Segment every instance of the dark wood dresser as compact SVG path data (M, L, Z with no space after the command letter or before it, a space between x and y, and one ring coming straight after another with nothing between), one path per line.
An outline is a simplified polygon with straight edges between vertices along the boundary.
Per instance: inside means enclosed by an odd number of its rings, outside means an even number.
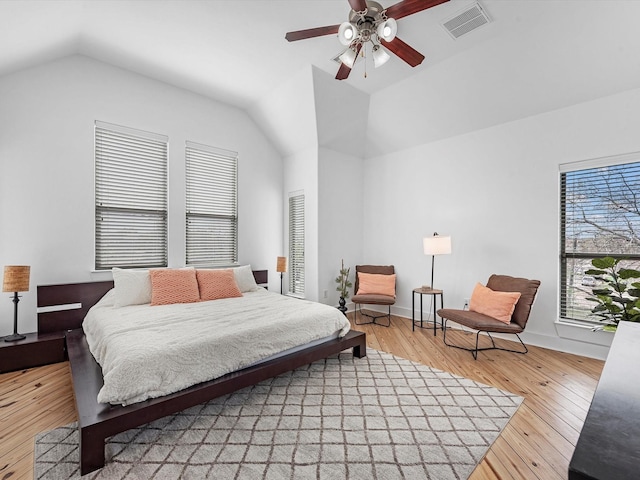
M620 322L612 344L601 376L569 466L569 480L634 480L640 478L640 323Z

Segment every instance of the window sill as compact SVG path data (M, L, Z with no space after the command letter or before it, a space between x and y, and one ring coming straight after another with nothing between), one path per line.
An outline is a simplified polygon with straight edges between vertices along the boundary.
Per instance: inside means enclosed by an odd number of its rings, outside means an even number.
M583 324L566 319L558 319L555 323L556 331L559 337L576 341L609 347L613 339L613 332L601 331L603 330L593 331L593 325Z
M290 293L284 293L283 295L294 298L299 299L300 299L304 300L306 296L298 294L294 294L289 292Z

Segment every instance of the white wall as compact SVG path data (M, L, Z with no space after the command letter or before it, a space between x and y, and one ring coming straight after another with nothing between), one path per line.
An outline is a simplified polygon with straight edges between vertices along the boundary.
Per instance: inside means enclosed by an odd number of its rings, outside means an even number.
M339 294L336 290L335 278L338 276L342 259L346 267L351 267L350 279L354 284L355 265L363 262L362 252L363 244L363 182L362 178L363 160L354 156L320 147L318 163L319 205L318 219L319 223L318 242L318 285L320 302L338 306ZM350 289L350 297L354 290ZM326 290L327 296L323 296Z
M251 108L250 114L268 133L284 157L283 188L280 193L283 200L282 214L285 221L281 224L281 234L284 239L282 251L277 254L289 258L288 246L288 197L291 192L303 192L305 196L305 298L317 301L318 263L318 147L314 95L313 90L312 68L308 67L293 75L289 79ZM283 280L283 292L288 292L289 274L285 273ZM272 262L275 266L275 256Z
M402 151L366 160L364 176L364 257L373 263L395 263L398 274L398 294L396 312L411 317L411 289L429 283L430 261L422 252L421 238L435 232L452 235L452 255L436 257L435 287L445 289L445 307L461 308L476 282L485 282L492 272L538 279L542 282L524 337L530 343L601 358L606 355L608 338L600 334L582 335L591 344L559 337L555 323L558 317L559 225L559 164L593 158L640 151L640 136L636 133L640 120L640 88L631 91ZM403 115L419 118L424 112L404 111Z
M284 156L290 156L311 147L317 146L317 131L311 66L299 71L264 97L250 109L249 113L273 141L277 149Z
M336 81L333 77L314 67L301 71L268 95L251 109L251 115L273 134L279 150L285 155L284 184L284 217L288 220L288 195L292 192L305 192L305 299L336 305L338 300L334 279L338 272L342 258L351 266L360 261L362 249L362 159L357 153L363 154L368 110L369 96L345 83ZM282 255L288 256L288 226L286 221L283 230L286 245ZM289 274L285 274L284 283L286 292Z
M370 96L344 82L336 81L333 76L314 67L313 78L318 144L318 279L318 297L321 302L337 306L339 299L335 279L339 272L342 259L351 270L350 278L352 282L355 274L355 265L362 262L363 194L362 174Z
M270 289L279 289L274 260L283 250L282 234L283 212L283 160L245 111L82 56L74 56L0 78L0 265L27 264L32 266L31 289L20 302L19 331L36 331L36 285L110 278L110 273L92 273L94 258L94 163L93 128L95 119L169 135L169 266L184 265L184 141L190 140L239 152L239 261L261 269L270 269ZM0 305L0 335L12 332L12 305L7 295Z

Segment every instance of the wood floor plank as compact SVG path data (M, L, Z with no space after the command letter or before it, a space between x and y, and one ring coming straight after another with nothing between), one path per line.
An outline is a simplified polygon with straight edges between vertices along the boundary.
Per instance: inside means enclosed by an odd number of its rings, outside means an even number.
M481 352L478 360L474 360L470 353L445 346L442 342L442 333L439 329L435 338L431 329L411 331L411 322L399 317L393 317L391 328L377 327L367 329L368 344L380 343L389 348L389 352L413 360L524 396L526 401L510 422L509 427L492 447L471 478L529 479L566 478L569 462L600 374L604 362L597 360L530 346L529 354L523 355L498 351ZM404 343L400 349L389 337L393 331ZM511 342L499 340L509 347ZM506 363L511 367L506 371L503 367ZM456 333L447 330L448 336Z
M527 355L496 351L482 352L477 361L467 352L443 345L441 329L435 337L431 328L412 330L410 320L392 315L392 325L388 328L378 325L353 326L367 334L367 346L524 396L524 402L472 474L470 480L553 480L566 478L570 459L604 363L597 360L530 346ZM0 479L33 479L33 438L37 433L70 423L76 419L68 362L0 375ZM449 330L446 337L455 337L456 332ZM460 334L463 340L469 341L469 334Z

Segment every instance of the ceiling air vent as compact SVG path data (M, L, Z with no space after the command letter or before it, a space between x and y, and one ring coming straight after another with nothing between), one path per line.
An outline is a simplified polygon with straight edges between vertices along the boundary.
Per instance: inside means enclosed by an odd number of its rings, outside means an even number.
M490 22L488 17L479 3L474 3L461 12L450 18L442 23L446 30L456 39Z

